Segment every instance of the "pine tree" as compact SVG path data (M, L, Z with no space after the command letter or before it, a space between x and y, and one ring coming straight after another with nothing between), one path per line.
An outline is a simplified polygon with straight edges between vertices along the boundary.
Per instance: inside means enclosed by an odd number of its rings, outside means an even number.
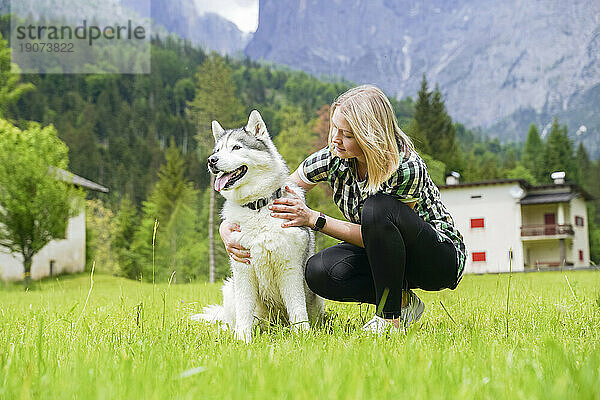
M174 271L188 278L201 274L198 268L200 261L195 245L201 240L196 230L198 195L191 182L186 182L184 178L184 165L181 153L172 140L166 152L166 163L160 168L159 179L147 201L143 202L143 216L142 221L134 236L132 247L135 263L133 267L134 271L141 271L145 280L151 281L167 280Z
M554 172L563 170L566 174L566 180L573 182L576 177L576 170L572 143L567 134L567 127L559 125L557 117L553 122L552 127L545 145L544 157L543 161L544 169L544 178L541 182L551 182L550 175Z
M182 197L184 193L188 188L184 178L185 168L184 161L179 150L175 145L173 138L170 139L170 144L165 153L166 163L160 169L158 173L159 180L156 185L155 192L156 193L155 202L158 208L158 213L156 217L161 221L167 221L172 214L176 206L177 201Z
M464 168L464 161L456 139L456 130L451 118L448 114L438 85L436 87L431 98L430 113L430 123L429 127L426 131L433 156L445 163L448 169L453 171L462 172Z
M427 132L430 126L431 112L431 93L428 89L428 83L425 75L423 75L417 101L415 105L415 110L413 119L405 129L407 134L413 139L418 151L422 151L428 154L431 154L431 150Z
M514 148L510 147L505 151L503 160L502 164L502 168L505 170L509 170L514 169L517 165L517 159L516 152Z
M544 169L543 165L544 145L541 139L535 124L531 124L528 133L521 159L521 163L535 178L536 182L530 182L533 183L544 181L543 173Z
M112 241L112 246L115 251L118 262L120 275L132 279L139 279L142 272L138 267L140 266L134 262L131 252L131 247L138 224L138 219L136 210L130 198L126 196L121 200L119 210L116 216L116 231Z
M282 130L275 139L274 142L279 152L283 157L291 171L294 171L305 158L314 151L311 145L317 141L317 134L309 124L304 123L304 117L301 109L296 107L284 107L279 113L281 121Z
M592 183L592 170L593 172L592 164L589 158L588 152L583 144L583 142L579 142L575 157L576 162L577 178L577 183L586 190L590 190Z
M479 171L479 175L481 180L494 180L503 178L503 174L499 166L498 156L490 151L486 151L483 155L480 160Z
M195 77L196 92L194 99L188 103L187 114L196 127L196 140L198 144L198 156L201 162L205 162L210 153L213 141L211 130L211 121L216 120L227 129L238 127L244 123L243 105L236 95L236 90L230 69L221 57L214 53L199 67ZM214 283L215 273L214 242L214 191L211 191L209 217L209 281ZM211 175L210 188L214 187L214 176Z

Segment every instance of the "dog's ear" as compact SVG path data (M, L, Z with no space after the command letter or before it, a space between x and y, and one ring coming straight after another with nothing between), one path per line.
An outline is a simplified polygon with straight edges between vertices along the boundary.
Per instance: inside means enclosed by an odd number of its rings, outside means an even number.
M260 114L257 110L253 110L250 114L248 122L245 130L258 137L265 135L269 135L266 128L266 125L263 120Z
M215 119L213 122L212 120L212 132L216 143L218 141L221 136L225 133L225 131L221 126Z

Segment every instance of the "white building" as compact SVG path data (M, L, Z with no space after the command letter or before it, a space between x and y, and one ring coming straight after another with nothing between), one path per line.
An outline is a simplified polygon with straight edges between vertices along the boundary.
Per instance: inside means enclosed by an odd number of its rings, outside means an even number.
M445 185L439 187L442 200L454 219L456 226L463 236L468 253L465 268L466 273L505 272L509 271L512 248L512 271L541 268L565 266L582 267L590 265L590 258L586 201L593 198L576 184L563 183L564 173L554 184L537 186L532 186L526 180L512 179L465 183L458 183L456 176L449 176Z
M85 222L85 208L78 215L70 219L68 223L65 239L53 240L35 254L32 260L31 275L32 279L38 279L48 276L67 273L82 272L85 267L85 249L86 245ZM0 245L0 276L4 281L15 280L22 280L24 271L22 254L9 254L7 249ZM63 170L58 170L60 178L77 186L107 193L108 189L98 184Z

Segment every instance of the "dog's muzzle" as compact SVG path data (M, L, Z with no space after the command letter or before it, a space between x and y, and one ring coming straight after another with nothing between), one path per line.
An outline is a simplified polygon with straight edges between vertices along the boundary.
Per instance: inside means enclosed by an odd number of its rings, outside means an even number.
M208 159L208 167L211 173L215 174L215 175L219 173L220 171L217 167L216 165L218 161L218 157L215 155L211 155Z

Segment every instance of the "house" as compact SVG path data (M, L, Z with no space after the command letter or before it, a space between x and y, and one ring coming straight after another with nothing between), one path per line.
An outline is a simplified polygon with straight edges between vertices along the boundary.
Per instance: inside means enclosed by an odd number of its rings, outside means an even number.
M510 179L463 183L458 183L457 173L447 177L446 184L439 187L442 201L453 217L457 228L463 235L468 254L465 266L465 273L508 272L511 266L513 271L565 266L580 267L590 266L590 258L586 202L593 198L577 185L564 182L564 172L553 174L554 184L534 186L521 179Z
M85 267L86 232L85 223L85 208L80 213L68 221L65 239L52 240L33 257L31 271L32 280L59 274L79 272L83 271ZM6 281L23 279L24 268L21 255L8 252L6 248L0 246L0 277ZM56 170L59 179L72 183L78 187L108 193L108 188L61 169Z

